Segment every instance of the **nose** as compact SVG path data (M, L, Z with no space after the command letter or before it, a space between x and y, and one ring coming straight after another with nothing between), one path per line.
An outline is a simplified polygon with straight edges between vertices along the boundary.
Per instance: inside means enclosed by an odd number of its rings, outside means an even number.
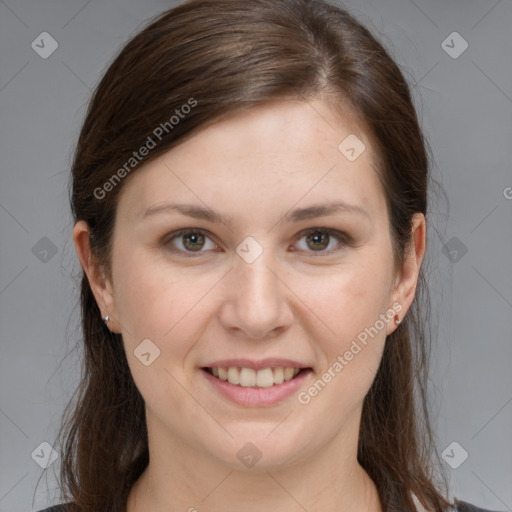
M285 331L293 323L293 314L290 301L293 295L287 286L284 272L273 258L270 250L265 250L255 261L249 262L235 254L234 267L228 275L228 280L224 284L225 299L221 307L220 318L224 328L242 338L257 340L262 340L277 336Z

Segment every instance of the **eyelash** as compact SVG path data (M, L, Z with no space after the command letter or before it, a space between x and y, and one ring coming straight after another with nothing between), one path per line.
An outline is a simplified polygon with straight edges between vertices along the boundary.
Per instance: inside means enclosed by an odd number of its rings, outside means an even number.
M339 245L335 249L331 249L328 251L304 251L310 253L314 257L318 256L329 255L342 249L340 246L347 245L350 240L349 236L344 233L334 229L319 227L317 228L311 228L301 231L298 235L298 241L310 234L325 234L338 239ZM183 250L170 247L172 241L185 235L190 234L200 234L210 239L211 239L207 230L191 228L186 228L170 234L173 236L165 237L163 244L167 246L169 251L175 254L186 255L185 257L197 257L207 251L183 251Z

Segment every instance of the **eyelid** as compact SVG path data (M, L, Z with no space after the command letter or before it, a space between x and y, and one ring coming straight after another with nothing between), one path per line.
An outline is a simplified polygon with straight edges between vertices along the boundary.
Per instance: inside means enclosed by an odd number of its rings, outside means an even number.
M214 235L207 230L202 228L184 228L170 233L164 237L162 242L164 246L168 246L175 239L190 233L199 233L212 240L212 241L218 248L218 244L214 240ZM174 254L187 255L184 257L192 257L201 255L206 253L208 251L185 251L173 247L168 250Z
M320 232L328 234L332 238L336 238L339 242L338 246L333 249L321 251L301 251L306 253L311 256L315 257L328 256L332 254L340 251L342 246L348 245L350 243L351 239L349 235L343 232L333 228L324 227L316 226L318 227L307 228L301 231L296 235L296 239L295 243L301 239L306 235L310 233ZM300 252L295 250L294 250L294 252Z
M323 227L318 226L304 229L297 233L294 238L295 244L306 235L310 233L320 232L325 233L332 237L336 238L339 242L338 247L325 251L315 251L293 250L293 252L304 252L312 256L327 256L342 249L340 246L350 245L352 239L348 234L333 228ZM208 230L203 228L184 228L170 233L163 238L163 245L170 245L170 242L181 236L192 233L199 233L212 240L218 246L214 240L215 236ZM196 257L209 251L185 251L171 247L170 252L181 255L187 255L184 257Z

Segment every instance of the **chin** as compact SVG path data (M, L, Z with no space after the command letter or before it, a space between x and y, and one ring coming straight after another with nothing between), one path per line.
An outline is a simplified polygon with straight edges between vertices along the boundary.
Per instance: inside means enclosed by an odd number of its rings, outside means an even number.
M312 445L313 440L318 441L318 437L313 435L311 439L298 433L286 433L286 427L277 422L270 425L268 423L253 425L249 428L239 427L235 434L228 426L227 430L234 436L226 443L222 443L217 453L211 454L233 470L264 471L274 470L293 465L301 459L307 457L307 452L315 451ZM207 448L212 452L212 445Z

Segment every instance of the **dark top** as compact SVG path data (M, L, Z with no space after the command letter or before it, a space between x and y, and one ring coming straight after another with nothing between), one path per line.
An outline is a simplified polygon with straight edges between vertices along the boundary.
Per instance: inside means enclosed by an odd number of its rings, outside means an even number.
M455 499L455 503L458 512L494 512L487 509L483 509L475 506L469 503Z
M498 512L496 511L492 511L485 509L480 508L469 503L455 499L455 503L457 512ZM64 505L58 505L51 507L38 512L67 512L67 507Z

